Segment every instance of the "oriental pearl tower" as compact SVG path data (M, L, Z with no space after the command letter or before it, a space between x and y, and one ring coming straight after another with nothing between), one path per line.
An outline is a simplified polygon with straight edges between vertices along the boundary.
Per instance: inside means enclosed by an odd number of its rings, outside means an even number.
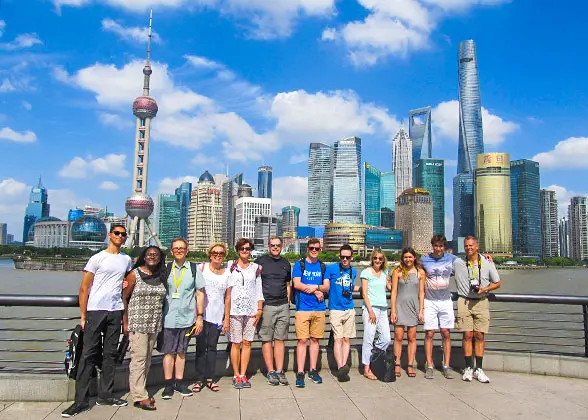
M143 95L136 98L133 104L133 113L136 118L136 128L132 195L126 200L125 209L131 221L129 247L141 247L146 246L152 237L156 243L161 248L161 243L148 218L154 210L154 201L147 193L148 165L151 120L157 116L158 106L155 100L149 96L149 84L152 71L150 64L151 52L152 24L152 10L150 14L148 34L147 60L143 70L144 78ZM149 230L149 236L145 237L145 227Z

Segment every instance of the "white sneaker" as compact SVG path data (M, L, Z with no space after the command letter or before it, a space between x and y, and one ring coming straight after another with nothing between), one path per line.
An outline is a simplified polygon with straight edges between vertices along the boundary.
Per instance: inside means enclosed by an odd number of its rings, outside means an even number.
M479 382L484 383L488 383L491 381L490 380L487 376L482 369L478 368L473 372L473 378L478 380Z
M466 367L462 376L462 380L465 381L471 382L473 378L473 369L470 367Z

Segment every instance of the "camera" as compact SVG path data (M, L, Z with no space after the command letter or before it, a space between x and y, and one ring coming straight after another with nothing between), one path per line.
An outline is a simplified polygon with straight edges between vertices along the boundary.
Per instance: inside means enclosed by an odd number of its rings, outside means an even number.
M342 296L346 298L350 298L352 295L351 291L346 289L343 289L342 292Z
M480 288L480 285L475 285L471 284L470 287L470 291L475 292L473 293L478 293Z

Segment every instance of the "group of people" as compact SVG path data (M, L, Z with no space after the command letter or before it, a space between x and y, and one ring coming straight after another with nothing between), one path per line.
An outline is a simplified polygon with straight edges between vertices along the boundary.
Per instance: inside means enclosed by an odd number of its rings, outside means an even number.
M353 248L346 244L339 249L339 264L326 265L318 258L321 251L321 240L312 237L307 244L307 255L292 266L282 255L282 239L274 236L269 239L268 253L250 262L254 244L250 239L240 238L235 246L239 258L226 264L227 245L215 242L207 250L209 262L198 264L187 261L188 243L180 237L171 243L172 262L166 264L164 251L154 246L147 247L134 262L120 250L128 234L124 225L113 225L109 231L109 247L90 258L84 270L79 296L84 342L76 380L75 402L61 413L63 417L71 417L89 409L89 386L98 356L102 352L102 365L96 405L125 406L128 402L113 396L116 354L121 329L130 341L129 387L134 406L144 410L156 410L155 399L145 390L154 348L163 354L164 387L161 398L170 399L176 393L187 397L206 388L214 392L220 391L215 372L219 335L225 333L230 344L230 358L233 371L232 386L237 389L250 388L251 384L246 374L256 331L262 343L262 353L269 385L289 385L284 369L285 342L288 338L291 303L295 305L296 355L296 387L304 388L307 347L309 356L308 378L315 383L323 382L318 369L319 341L325 336L327 300L337 378L341 382L349 381L350 339L357 337L353 293L361 290L363 300L362 315L364 327L362 358L364 377L378 379L370 367L372 352L386 350L390 343L390 321L394 326L395 376L401 376L400 360L405 329L408 337L408 377L415 377L416 326L425 322L426 378L433 379L432 342L436 329L440 330L443 338L444 358L443 375L452 378L449 366L451 345L449 331L455 325L448 279L454 274L459 294L457 328L464 333L463 344L466 366L462 379L489 382L482 369L484 337L489 325L488 292L501 286L494 264L478 254L477 240L472 236L465 239L466 261L445 252L446 238L439 234L432 238L433 252L420 260L412 248L404 248L399 267L389 270L385 254L377 249L372 252L369 267L360 272L352 266ZM191 337L196 339L195 381L189 388L184 381L186 354ZM386 294L391 290L390 315Z

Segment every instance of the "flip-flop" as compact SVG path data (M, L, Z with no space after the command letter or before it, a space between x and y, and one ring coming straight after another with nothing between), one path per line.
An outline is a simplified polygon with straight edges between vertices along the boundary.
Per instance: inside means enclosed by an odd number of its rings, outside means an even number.
M371 372L367 374L364 373L364 377L366 377L368 379L373 380L377 380L378 378Z
M204 386L202 382L196 382L192 387L191 389L193 393L199 393L202 389Z
M207 381L206 386L209 389L214 392L218 392L220 390L220 386L215 382L211 381Z

